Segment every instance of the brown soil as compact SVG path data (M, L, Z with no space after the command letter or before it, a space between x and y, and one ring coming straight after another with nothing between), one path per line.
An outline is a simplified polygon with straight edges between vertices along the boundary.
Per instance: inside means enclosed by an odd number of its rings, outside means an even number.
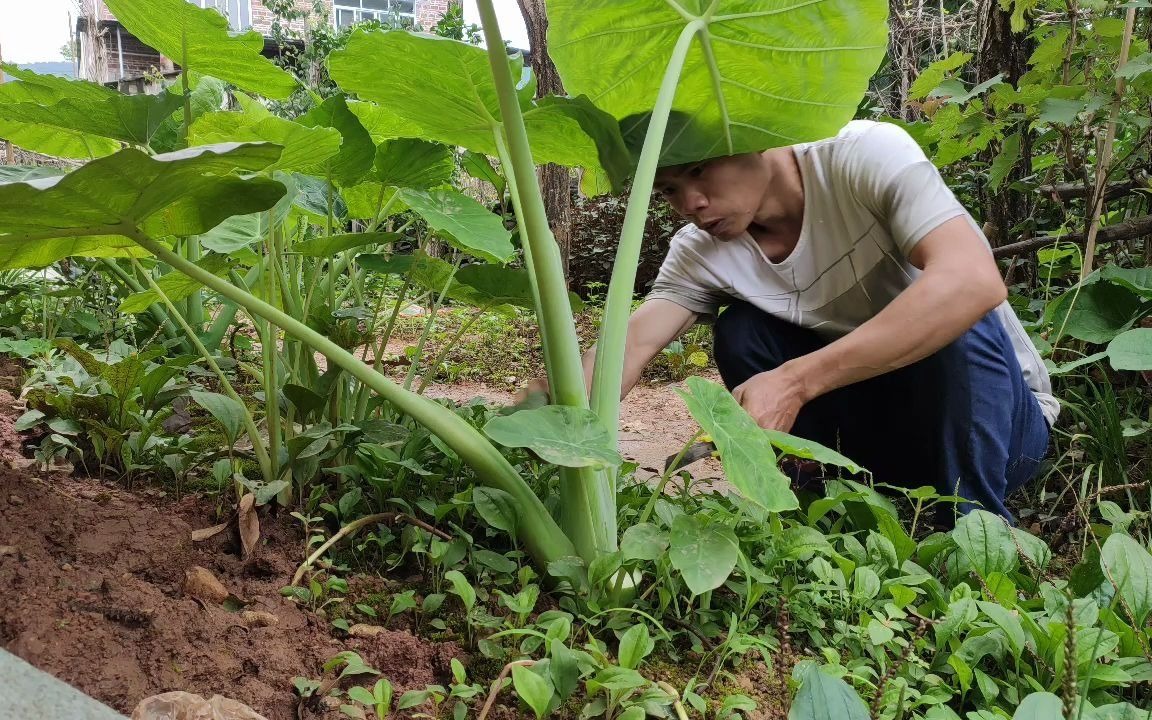
M404 631L389 631L368 639L335 639L328 624L279 595L302 557L303 537L291 518L262 518L262 541L253 559L241 561L238 539L226 532L206 542L192 543L191 531L214 524L211 506L196 497L162 506L155 497L133 494L89 479L77 480L58 473L39 473L20 454L20 437L11 426L22 407L6 390L19 387L19 372L0 361L0 641L2 647L128 715L140 700L165 691L184 690L208 697L216 693L244 702L271 720L293 720L298 717L293 677L323 679L322 664L342 650L353 650L392 681L398 693L448 681L450 657L461 655L453 644L431 644ZM279 621L271 627L246 627L239 614L187 597L180 588L186 571L195 565L209 569L231 593L249 603L247 609L272 613ZM344 717L331 707L303 708L302 718Z

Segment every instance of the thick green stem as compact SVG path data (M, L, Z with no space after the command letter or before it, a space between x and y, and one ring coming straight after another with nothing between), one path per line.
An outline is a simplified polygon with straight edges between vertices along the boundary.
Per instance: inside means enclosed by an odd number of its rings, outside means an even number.
M123 226L115 231L129 237L164 261L254 314L269 320L324 355L332 362L375 391L387 401L438 436L475 470L482 483L505 491L512 495L520 510L521 538L541 568L557 559L575 554L574 547L527 484L494 446L464 420L448 409L422 396L404 390L317 332L272 306L240 290L226 281L185 260L164 245L148 237L133 227Z
M559 251L549 225L535 170L523 117L492 0L479 0L478 7L482 21L491 69L498 94L511 168L519 199L522 239L531 250L526 255L536 279L540 300L538 311L542 338L550 362L549 373L552 400L558 404L582 408L589 407L577 336ZM563 469L560 486L563 527L587 563L601 554L614 551L617 546L615 496L608 474L582 469Z
M263 375L265 422L268 431L270 462L274 480L278 480L280 476L281 421L279 397L281 384L279 380L277 357L279 351L278 328L269 320L265 326L265 335L262 351L264 364ZM268 301L274 302L280 294L278 282L281 278L280 257L278 251L278 232L269 212L269 229L267 239L267 270L264 274L265 280L264 287ZM278 501L287 506L291 501L291 484L278 496Z
M609 288L595 362L591 406L614 442L618 436L623 367L628 323L634 291L635 280L655 175L658 166L666 130L680 77L695 34L707 28L703 21L695 20L685 27L670 58L650 121L630 196Z
M243 410L242 420L252 445L265 482L271 482L275 479L267 450L249 410L217 363L214 357L203 344L194 330L179 313L173 302L147 273L144 273L150 287L167 307L182 329L190 342L216 376L225 394L238 403ZM138 266L137 260L133 259L133 263ZM238 495L242 493L238 487Z

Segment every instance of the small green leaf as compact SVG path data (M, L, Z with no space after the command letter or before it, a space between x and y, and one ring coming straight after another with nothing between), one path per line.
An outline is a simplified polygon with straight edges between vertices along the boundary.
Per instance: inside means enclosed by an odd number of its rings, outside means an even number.
M562 700L567 700L575 690L579 682L580 674L576 654L559 639L553 638L549 644L549 670L554 687Z
M923 99L943 82L947 74L960 68L974 57L972 53L962 52L955 52L940 60L932 63L921 71L909 89L908 97L912 99Z
M625 560L655 560L662 556L669 546L668 535L655 526L649 523L641 523L630 527L625 531L621 539L620 547Z
M632 669L637 669L642 661L653 651L655 644L646 625L641 622L629 628L620 639L618 661L621 667Z
M517 665L512 668L513 685L516 691L534 712L538 720L547 714L555 693L550 681L525 667Z
M479 485L474 487L472 492L474 504L478 513L488 524L497 529L512 534L516 532L518 512L515 499L508 492L498 489Z
M621 461L619 454L611 445L611 440L594 413L586 409L567 406L550 405L493 418L484 426L484 432L493 440L507 447L528 447L548 462L567 467L592 467L597 469L618 466Z
M199 405L209 412L221 425L229 442L234 443L240 434L244 418L247 413L246 409L235 399L218 393L194 390L190 392L190 397Z
M1005 520L998 516L983 510L975 510L959 519L952 533L960 554L976 572L986 579L994 572L1009 573L1018 568L1019 556L1009 528Z
M673 522L670 538L669 557L673 566L681 573L688 587L694 594L698 595L721 586L734 569L738 554L738 542L731 529L716 522L689 515L679 515Z
M824 464L843 468L854 474L866 471L861 467L840 453L813 441L795 436L776 430L764 430L771 443L781 454L797 458L811 460Z
M44 412L37 409L30 409L21 415L14 424L13 429L18 432L22 432L33 429L46 417Z
M871 720L869 710L856 691L842 679L826 674L816 663L811 663L800 675L801 686L794 699L788 715L789 720Z
M365 688L356 686L349 689L347 692L349 699L367 706L371 708L375 706L376 701L372 694Z
M451 592L461 598L466 609L470 611L475 605L477 597L476 592L462 573L456 570L449 570L444 576L452 585Z

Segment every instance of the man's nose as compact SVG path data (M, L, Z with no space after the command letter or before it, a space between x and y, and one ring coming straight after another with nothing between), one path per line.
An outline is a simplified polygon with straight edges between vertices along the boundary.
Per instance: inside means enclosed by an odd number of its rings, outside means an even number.
M684 207L686 214L694 215L708 207L708 201L706 196L700 191L693 189L687 189L684 193Z

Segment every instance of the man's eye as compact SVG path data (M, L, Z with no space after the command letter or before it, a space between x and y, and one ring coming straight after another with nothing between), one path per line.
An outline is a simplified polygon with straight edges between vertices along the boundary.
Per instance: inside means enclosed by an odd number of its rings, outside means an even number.
M692 178L697 178L703 175L703 165L698 165L690 168L689 174Z
M660 188L659 192L664 198L671 197L675 192L671 187Z

